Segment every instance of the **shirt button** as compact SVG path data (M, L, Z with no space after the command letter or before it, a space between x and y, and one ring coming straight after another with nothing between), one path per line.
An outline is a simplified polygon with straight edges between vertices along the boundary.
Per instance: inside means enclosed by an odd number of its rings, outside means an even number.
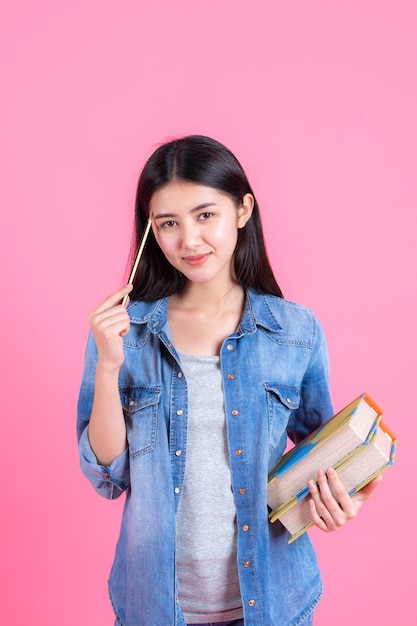
M231 351L232 349L233 351L233 345L229 344L227 346L227 350Z
M183 411L184 410L180 409L176 411L176 414L180 416L183 415Z
M247 526L246 524L242 526L242 530L245 532L248 531L249 528L248 525Z
M287 398L286 401L287 399L288 404L291 404L291 399Z
M182 452L179 448L178 450L175 451L175 455L177 456L181 456Z
M251 606L251 607L255 605L255 601L254 599L250 599L248 602L249 606Z
M228 377L229 380L233 380L235 377L233 373L229 373L227 377Z
M133 400L132 399L129 403L129 407L130 405L131 407L135 405L135 401Z
M180 488L179 487L175 487L174 489L174 493L177 494L181 493L180 492Z
M250 561L244 561L243 564L245 568L251 567L250 566Z
M233 416L234 414L234 416L238 415L238 411L237 409L233 409L231 412Z
M245 488L239 488L239 494L244 495L246 492Z
M240 449L236 449L235 452L236 456L238 456L242 455L242 450Z
M177 376L178 378L182 378L183 376L182 372L178 372Z
M111 480L110 479L110 474L106 472L105 474L104 472L104 479L107 481Z

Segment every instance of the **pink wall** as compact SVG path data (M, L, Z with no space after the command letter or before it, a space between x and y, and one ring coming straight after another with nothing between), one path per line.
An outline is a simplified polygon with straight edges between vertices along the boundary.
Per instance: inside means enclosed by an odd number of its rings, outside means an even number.
M86 313L106 294L119 285L127 261L136 175L156 143L174 135L200 133L212 135L232 147L244 165L261 202L271 258L287 297L312 306L326 327L333 366L333 392L336 409L366 389L384 407L386 419L399 436L398 461L360 517L340 532L327 536L313 531L325 578L326 595L317 613L317 626L408 624L416 609L414 473L412 469L415 374L417 103L417 10L413 0L310 1L248 0L101 1L12 0L0 10L1 106L2 308L2 473L1 558L2 623L18 626L109 626L113 623L105 586L118 530L121 503L100 500L79 472L75 436L75 408L87 328Z

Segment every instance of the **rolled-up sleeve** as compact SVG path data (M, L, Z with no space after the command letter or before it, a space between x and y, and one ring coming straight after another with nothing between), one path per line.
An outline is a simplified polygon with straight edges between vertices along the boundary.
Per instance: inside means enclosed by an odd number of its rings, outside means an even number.
M86 347L84 368L78 401L77 420L77 435L79 448L80 466L83 473L92 484L98 494L108 499L114 499L120 496L129 485L130 481L129 453L128 448L122 453L108 466L99 464L90 444L88 436L88 427L93 403L95 375L97 358L97 351L93 336L90 332Z

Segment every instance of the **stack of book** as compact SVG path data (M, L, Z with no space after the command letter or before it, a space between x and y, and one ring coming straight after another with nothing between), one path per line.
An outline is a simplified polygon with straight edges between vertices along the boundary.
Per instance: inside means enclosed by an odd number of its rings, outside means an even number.
M382 410L368 394L364 393L284 455L281 460L270 473L268 479L268 505L271 510L269 516L272 523L278 520L286 527L290 534L289 544L296 539L312 526L309 508L309 498L308 480L317 480L317 470L333 467L350 495L358 491L394 462L396 446L396 437L382 420Z

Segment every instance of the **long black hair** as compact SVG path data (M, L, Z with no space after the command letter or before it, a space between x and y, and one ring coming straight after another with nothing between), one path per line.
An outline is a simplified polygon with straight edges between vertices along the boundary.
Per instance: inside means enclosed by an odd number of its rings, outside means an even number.
M135 240L132 251L132 259L138 248L149 217L149 207L152 196L158 190L172 181L179 180L212 187L231 198L237 207L241 206L244 195L250 192L255 199L252 215L245 227L238 230L238 237L233 259L235 279L244 289L251 288L260 293L269 293L283 298L281 290L276 281L267 256L258 205L243 168L230 150L216 140L201 135L192 135L168 142L162 145L150 156L143 169L138 182L135 205ZM131 300L142 300L151 301L181 291L187 282L186 277L169 263L157 243L151 229L142 255L139 268L134 281L134 287L130 295Z

